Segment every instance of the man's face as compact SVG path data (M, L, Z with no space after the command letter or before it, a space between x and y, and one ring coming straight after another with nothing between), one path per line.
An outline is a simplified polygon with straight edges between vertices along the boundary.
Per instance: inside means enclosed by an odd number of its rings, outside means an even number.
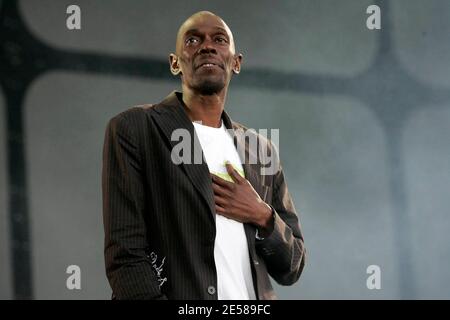
M177 39L176 56L172 54L170 58L172 73L180 73L184 85L201 94L207 95L211 95L219 92L228 85L233 72L238 73L240 69L241 55L235 56L234 40L229 28L225 25L221 19L211 14L204 14L191 17L180 29Z

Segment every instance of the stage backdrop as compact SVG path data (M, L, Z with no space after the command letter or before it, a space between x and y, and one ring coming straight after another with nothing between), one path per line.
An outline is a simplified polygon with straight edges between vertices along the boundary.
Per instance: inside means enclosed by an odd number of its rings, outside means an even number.
M73 299L110 299L111 292L104 271L101 184L101 157L105 126L111 117L135 104L156 103L181 85L169 72L168 54L174 50L177 29L183 20L198 10L210 10L223 17L234 33L237 48L244 56L241 75L233 78L226 109L233 119L252 128L280 129L279 149L289 188L300 216L308 252L306 266L299 282L290 287L274 286L280 299L363 299L450 298L450 160L450 40L450 2L442 0L350 1L230 1L96 0L36 0L8 1L1 1L3 26L10 34L2 32L2 83L0 100L0 298ZM71 3L81 7L81 30L68 30L66 9ZM381 30L368 30L366 7L377 3L381 9ZM75 264L81 268L81 290L68 290L66 268ZM377 265L381 271L381 289L367 288L367 267Z

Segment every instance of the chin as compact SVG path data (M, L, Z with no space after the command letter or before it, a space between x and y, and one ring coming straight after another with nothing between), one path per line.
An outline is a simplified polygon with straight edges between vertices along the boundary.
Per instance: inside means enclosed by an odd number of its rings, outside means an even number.
M225 86L226 85L222 82L206 81L203 82L196 87L197 91L203 95L213 95L219 93Z

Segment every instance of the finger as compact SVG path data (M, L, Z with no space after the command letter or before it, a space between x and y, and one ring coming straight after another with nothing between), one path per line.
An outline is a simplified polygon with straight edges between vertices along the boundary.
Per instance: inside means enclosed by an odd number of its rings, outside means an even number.
M217 205L216 206L216 213L220 215L229 219L232 219L237 221L239 222L241 221L236 220L227 210Z
M217 196L228 197L232 197L232 194L228 189L224 188L218 184L213 182L212 185L213 190L214 194L219 195Z
M222 214L222 216L225 212L225 209L217 205L215 205L216 214L217 213Z
M214 174L211 174L213 182L229 190L232 190L234 187L234 183L227 181L220 177Z
M215 195L214 198L215 204L218 205L219 205L224 208L225 207L227 206L228 202L225 198Z
M225 164L227 171L235 183L238 183L242 181L243 179L241 176L235 169L232 165L232 164L228 162Z

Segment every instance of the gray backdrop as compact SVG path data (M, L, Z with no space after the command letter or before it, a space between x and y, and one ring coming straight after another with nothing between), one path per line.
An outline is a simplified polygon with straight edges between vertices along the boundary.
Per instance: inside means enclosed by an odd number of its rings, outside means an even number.
M184 19L198 10L210 10L222 16L233 31L238 50L244 54L242 77L250 69L302 81L276 86L252 85L250 81L233 80L226 107L233 119L253 128L280 128L280 153L290 191L299 212L308 252L307 264L299 282L291 287L275 286L281 299L355 299L450 298L450 211L450 151L448 139L450 130L450 1L383 1L382 6L382 30L371 31L366 28L366 8L375 1L181 1L174 3L163 1L21 0L20 8L28 27L37 38L55 48L123 57L155 58L165 62L174 48L176 31ZM177 81L139 78L95 73L55 71L44 74L33 82L26 95L24 118L34 294L36 299L109 299L110 291L104 271L101 195L101 154L105 127L109 118L135 104L158 102L179 85ZM6 140L1 138L0 146L0 299L13 299L7 179ZM66 7L77 3L82 9L82 31L70 31L65 28ZM66 289L66 267L73 264L81 266L82 290ZM381 268L381 290L368 290L366 268L373 263ZM4 99L0 91L0 138L5 136ZM269 83L277 81L268 77L260 81ZM448 98L435 99L435 93Z

